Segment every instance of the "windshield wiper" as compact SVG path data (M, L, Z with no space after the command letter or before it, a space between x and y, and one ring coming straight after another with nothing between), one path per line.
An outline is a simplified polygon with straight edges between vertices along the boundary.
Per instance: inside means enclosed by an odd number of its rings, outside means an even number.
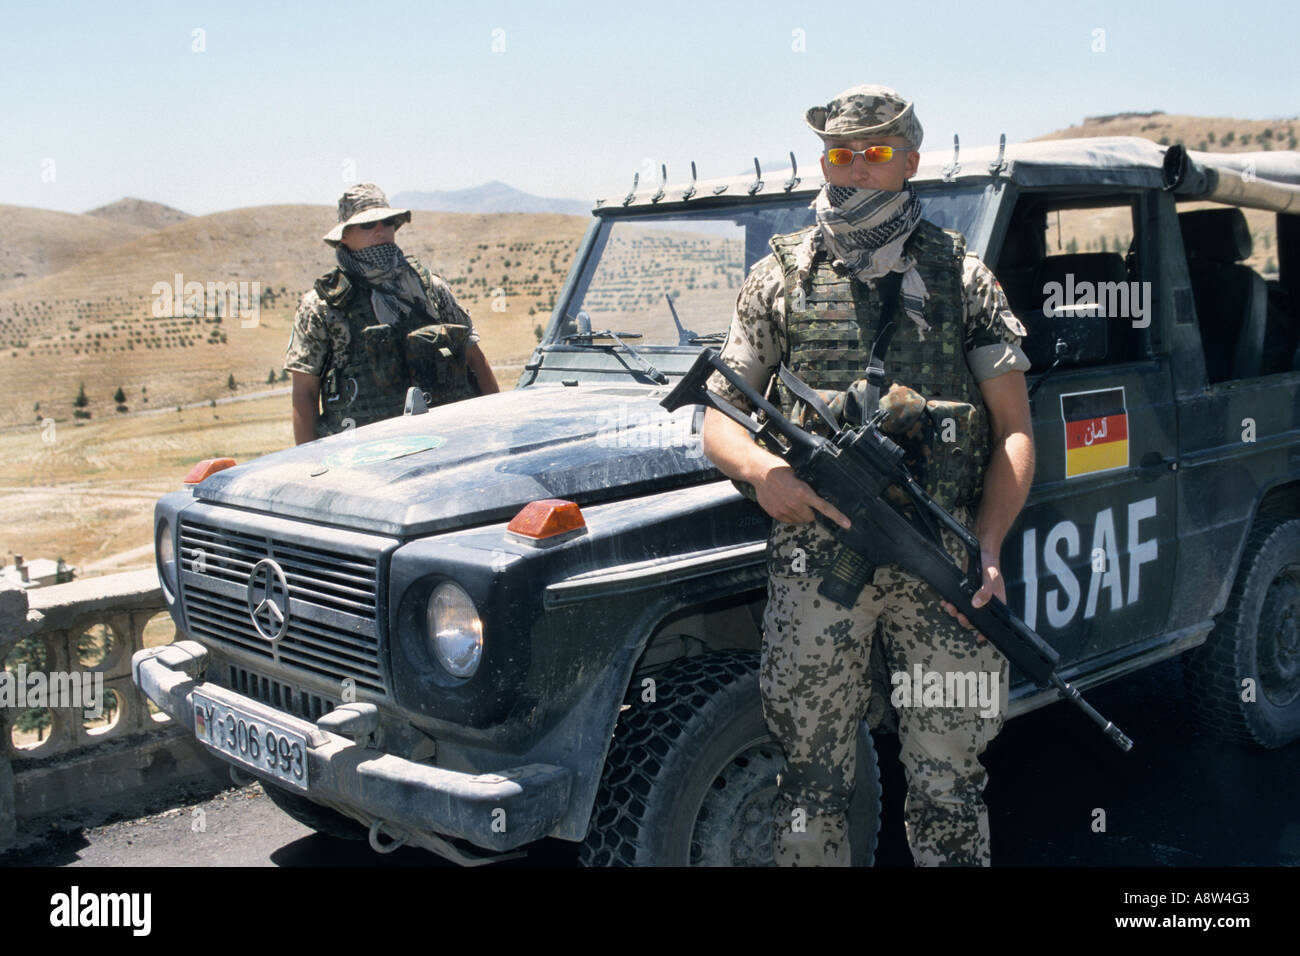
M669 380L667 376L655 367L642 355L624 341L622 337L642 337L642 333L630 332L615 332L610 329L600 331L586 331L568 334L562 337L561 341L567 343L577 340L586 341L591 347L600 348L609 348L610 346L598 345L590 341L595 338L611 338L630 355L642 364L648 377L657 384L667 384Z
M727 332L717 332L700 334L684 327L681 322L671 296L665 292L665 297L673 320L679 335L679 345L698 344L725 341Z

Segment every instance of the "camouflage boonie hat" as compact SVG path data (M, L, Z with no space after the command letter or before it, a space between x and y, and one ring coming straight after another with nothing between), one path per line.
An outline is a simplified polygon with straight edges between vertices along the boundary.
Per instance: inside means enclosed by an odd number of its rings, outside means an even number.
M812 107L805 113L806 124L825 141L857 140L895 136L905 139L913 149L919 149L923 133L921 125L915 115L912 102L904 100L894 89L878 85L865 84L852 87L840 93L825 106Z
M410 211L390 208L385 195L375 183L359 183L347 189L338 202L338 224L322 238L327 243L334 246L339 245L345 227L395 217L402 217L402 223L409 222L411 218Z

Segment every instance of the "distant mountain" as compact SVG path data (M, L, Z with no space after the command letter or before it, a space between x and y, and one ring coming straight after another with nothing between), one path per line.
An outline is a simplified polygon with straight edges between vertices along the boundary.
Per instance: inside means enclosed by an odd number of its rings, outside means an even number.
M149 229L161 229L193 218L191 215L163 204L131 197L127 197L110 204L88 211L87 215L121 224L140 226Z
M405 190L392 196L390 202L396 208L431 211L479 213L555 213L590 216L592 204L581 200L539 197L523 192L497 180L470 189L430 191Z

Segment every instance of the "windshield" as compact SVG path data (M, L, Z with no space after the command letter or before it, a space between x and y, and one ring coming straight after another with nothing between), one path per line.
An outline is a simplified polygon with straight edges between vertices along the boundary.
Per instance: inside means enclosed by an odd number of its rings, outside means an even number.
M675 346L682 340L665 297L670 296L686 335L722 335L729 326L740 286L752 266L771 251L767 241L774 235L793 232L813 223L814 213L805 197L785 203L766 203L605 220L570 301L558 336L606 330L641 334L635 345ZM942 227L967 233L973 229L982 210L983 186L918 188L925 218Z

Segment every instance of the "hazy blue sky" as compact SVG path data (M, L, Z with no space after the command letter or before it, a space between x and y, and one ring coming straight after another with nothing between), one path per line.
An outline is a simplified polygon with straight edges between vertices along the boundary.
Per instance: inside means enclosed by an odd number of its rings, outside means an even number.
M1290 117L1300 113L1300 76L1294 48L1300 25L1295 3L1009 3L707 3L427 3L7 3L0 40L3 111L0 126L0 202L79 212L130 194L198 213L270 203L333 203L349 179L376 180L385 190L465 188L496 179L537 194L587 199L626 191L633 172L667 162L671 181L684 179L694 158L703 178L741 172L755 155L815 161L817 141L802 123L805 109L858 82L886 82L915 100L930 148L950 144L954 131L971 146L1033 137L1097 114L1134 110L1252 118Z

